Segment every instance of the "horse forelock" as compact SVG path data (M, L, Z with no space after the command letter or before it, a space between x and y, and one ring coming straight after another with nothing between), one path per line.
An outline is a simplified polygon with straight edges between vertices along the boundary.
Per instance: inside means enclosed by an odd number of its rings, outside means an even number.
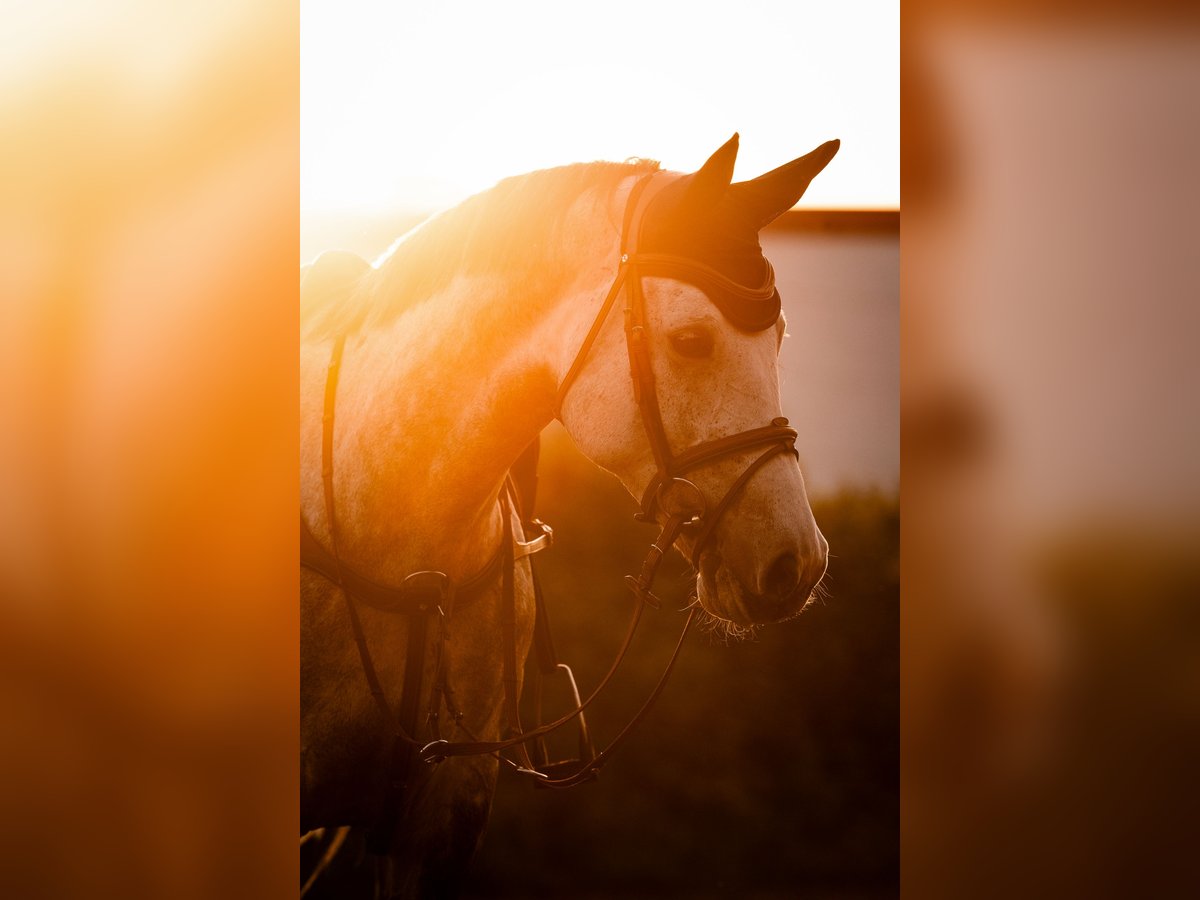
M506 294L523 297L540 296L566 282L579 263L561 235L567 215L576 200L587 190L610 195L626 177L658 170L657 161L635 160L626 163L592 162L540 170L502 180L494 186L433 217L397 240L373 267L334 296L301 299L301 326L304 339L320 340L386 326L420 303L435 296L461 276L493 277L500 282Z

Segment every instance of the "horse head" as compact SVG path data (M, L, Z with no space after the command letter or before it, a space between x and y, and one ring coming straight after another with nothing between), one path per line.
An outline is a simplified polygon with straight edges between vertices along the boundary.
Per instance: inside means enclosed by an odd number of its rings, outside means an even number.
M825 572L828 547L813 518L793 443L795 435L781 416L778 355L786 326L770 265L761 253L758 232L792 206L838 150L836 140L749 182L731 183L738 139L736 134L697 171L687 175L659 172L621 187L609 212L618 247L610 230L607 253L620 263L604 272L610 286L593 330L561 382L559 416L583 452L616 475L643 505L643 515L665 525L673 513L683 520L674 545L691 559L698 572L697 595L701 607L714 618L741 627L781 621L800 612ZM624 297L624 316L607 311Z

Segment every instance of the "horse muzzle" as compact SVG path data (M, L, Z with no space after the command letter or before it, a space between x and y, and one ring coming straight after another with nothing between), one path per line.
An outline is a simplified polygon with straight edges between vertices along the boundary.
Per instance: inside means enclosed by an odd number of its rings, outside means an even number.
M818 531L816 546L802 553L792 550L784 551L770 561L759 575L755 591L742 587L740 600L751 624L767 624L785 620L799 613L811 598L827 567L828 544Z
M743 627L775 623L794 617L806 606L827 569L828 543L810 519L810 528L789 538L769 551L746 536L733 531L720 536L711 550L702 554L698 568L700 575L699 602L709 614Z

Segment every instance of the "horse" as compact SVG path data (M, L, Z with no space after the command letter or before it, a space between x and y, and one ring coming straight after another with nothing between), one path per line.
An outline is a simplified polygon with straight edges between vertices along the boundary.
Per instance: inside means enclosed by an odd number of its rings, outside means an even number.
M550 530L529 516L528 499L511 473L549 423L558 418L584 455L619 478L661 531L637 576L628 576L636 611L657 602L651 586L657 563L672 546L690 558L696 573L692 611L733 631L786 620L804 609L825 571L828 548L810 509L794 444L797 434L781 416L777 357L786 326L770 263L762 255L757 233L795 203L839 148L836 140L748 182L732 182L739 137L735 134L693 174L668 173L652 160L568 165L506 179L404 235L374 266L347 253L327 253L301 272L301 833L370 835L379 877L375 892L393 896L454 896L483 831L501 764L561 787L588 779L605 759L607 750L565 774L538 770L525 745L550 727L523 730L516 709L524 665L539 632L538 592L527 556L549 540Z

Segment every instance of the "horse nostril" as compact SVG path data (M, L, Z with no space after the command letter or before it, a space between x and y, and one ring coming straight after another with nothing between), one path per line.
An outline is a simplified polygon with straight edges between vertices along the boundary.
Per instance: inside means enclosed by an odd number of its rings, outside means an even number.
M763 594L777 598L787 597L796 588L800 578L800 564L797 555L790 551L784 551L772 563L766 573L763 586Z

